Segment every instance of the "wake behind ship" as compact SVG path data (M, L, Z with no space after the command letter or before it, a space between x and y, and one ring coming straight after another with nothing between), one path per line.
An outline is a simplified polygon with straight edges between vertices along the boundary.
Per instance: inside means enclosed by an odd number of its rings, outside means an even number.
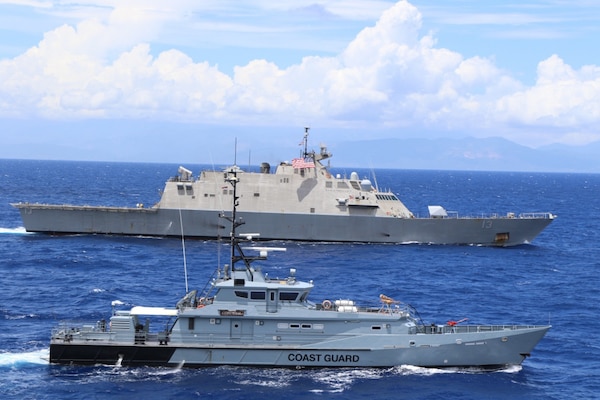
M331 174L323 162L332 156L323 145L318 153L307 150L308 129L304 137L304 151L301 157L279 164L273 174L269 164L263 162L260 172L245 172L236 166L232 167L243 177L238 190L243 201L238 211L249 230L261 233L261 240L287 240L337 242L414 243L464 245L510 246L531 243L556 217L548 212L493 214L474 217L460 217L455 213L450 213L440 206L429 206L430 216L417 218L391 190L381 191L367 179L361 179L353 172L349 178ZM224 171L203 171L196 177L185 167L180 167L177 175L166 182L160 201L151 208L44 204L23 202L11 204L19 210L27 232L42 232L56 234L82 233L128 235L215 238L226 236L229 230L219 221L218 215L231 200L232 190L222 183Z

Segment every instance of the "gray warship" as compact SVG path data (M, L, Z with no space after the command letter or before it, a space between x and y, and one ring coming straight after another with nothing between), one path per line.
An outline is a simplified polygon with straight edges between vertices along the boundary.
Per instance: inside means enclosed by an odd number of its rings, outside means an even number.
M351 173L349 178L332 175L323 161L332 156L323 145L318 153L307 149L308 128L304 136L304 153L290 162L281 162L272 174L269 163L262 163L260 172L237 171L244 178L238 190L243 201L238 211L250 229L261 233L261 239L337 242L404 243L503 246L511 246L531 243L556 217L550 212L507 213L472 216L461 216L438 205L429 206L429 217L416 217L391 190L382 191L367 179L360 179L357 173ZM12 203L20 212L25 229L30 232L42 232L54 234L77 234L81 233L152 236L179 236L203 238L217 238L227 236L227 230L217 216L230 201L231 189L222 185L223 171L203 171L196 177L185 167L180 167L177 175L166 182L159 202L153 206L117 207L102 206L35 204L27 202Z
M494 369L521 364L551 327L544 325L465 325L460 321L451 321L441 324L424 324L413 307L381 294L376 305L363 307L348 299L324 300L315 304L308 297L315 284L298 280L293 268L285 278L271 278L252 263L265 259L269 251L283 248L242 248L240 238L251 234L238 234L235 229L243 223L236 214L237 195L236 187L239 171L232 169L224 174L232 187L233 210L225 218L231 222L230 240L231 252L230 263L218 268L206 290L191 290L172 308L135 306L127 310L118 309L119 302L114 302L111 320L79 325L62 323L51 332L50 362L60 364L103 364L129 366L197 367L224 365L302 368L307 367L388 367L406 365L425 367L472 367ZM258 250L258 256L248 256L250 250Z

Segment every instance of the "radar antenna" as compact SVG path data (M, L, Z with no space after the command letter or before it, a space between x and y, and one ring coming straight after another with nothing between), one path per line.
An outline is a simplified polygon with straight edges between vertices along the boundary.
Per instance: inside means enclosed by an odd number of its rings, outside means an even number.
M310 127L305 127L305 133L303 138L304 150L303 155L302 153L302 158L305 159L308 157L309 157L307 146L308 138Z

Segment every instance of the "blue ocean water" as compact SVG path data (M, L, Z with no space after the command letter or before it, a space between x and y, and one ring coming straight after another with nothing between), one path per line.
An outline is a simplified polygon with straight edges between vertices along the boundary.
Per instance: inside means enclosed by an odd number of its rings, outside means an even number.
M300 280L315 280L312 300L351 298L362 303L373 303L381 292L415 306L426 322L442 322L467 318L473 323L553 324L553 328L522 366L488 374L475 370L434 370L404 366L386 369L299 370L229 367L189 369L56 366L47 363L50 330L60 321L77 319L93 321L110 316L110 302L117 299L133 305L172 306L185 292L182 248L180 239L167 239L85 235L55 236L25 233L18 211L8 204L17 201L118 205L151 204L157 201L165 180L176 173L177 165L8 160L0 160L0 274L0 393L3 398L28 399L128 398L187 398L252 399L273 396L280 398L400 399L417 398L490 399L536 399L599 398L600 388L600 326L599 243L600 174L569 174L389 170L358 170L361 175L375 175L379 187L392 188L413 212L425 215L429 204L439 204L463 214L548 211L559 216L532 244L504 249L469 246L391 245L304 243L276 243L288 247L287 253L273 253L263 268L280 276L293 266ZM228 255L217 241L185 241L190 288L202 288L220 261ZM350 170L332 168L334 173L349 174ZM200 166L186 166L197 172Z

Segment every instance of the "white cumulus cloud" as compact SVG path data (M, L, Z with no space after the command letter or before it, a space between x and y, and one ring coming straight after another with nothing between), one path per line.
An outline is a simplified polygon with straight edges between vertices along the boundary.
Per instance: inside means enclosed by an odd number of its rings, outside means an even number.
M514 127L542 131L550 126L561 130L554 139L587 141L598 139L590 128L600 120L600 66L586 66L576 71L556 55L539 62L536 85L527 87L494 64L492 60L481 57L466 58L457 52L437 46L435 36L421 33L422 17L418 9L407 1L402 0L383 12L375 25L362 29L338 56L310 56L284 69L268 59L258 59L234 68L231 76L205 61L195 61L182 50L173 49L154 53L152 45L166 19L188 18L184 9L161 9L162 2L128 2L126 7L116 1L104 18L89 17L74 25L64 25L46 33L38 44L17 57L0 60L0 115L63 119L96 118L140 118L171 119L226 124L230 123L297 124L306 121L323 125L346 124L387 127L411 127L417 132L423 128L438 131L458 131L468 134L505 129L508 137L516 140L520 134Z

